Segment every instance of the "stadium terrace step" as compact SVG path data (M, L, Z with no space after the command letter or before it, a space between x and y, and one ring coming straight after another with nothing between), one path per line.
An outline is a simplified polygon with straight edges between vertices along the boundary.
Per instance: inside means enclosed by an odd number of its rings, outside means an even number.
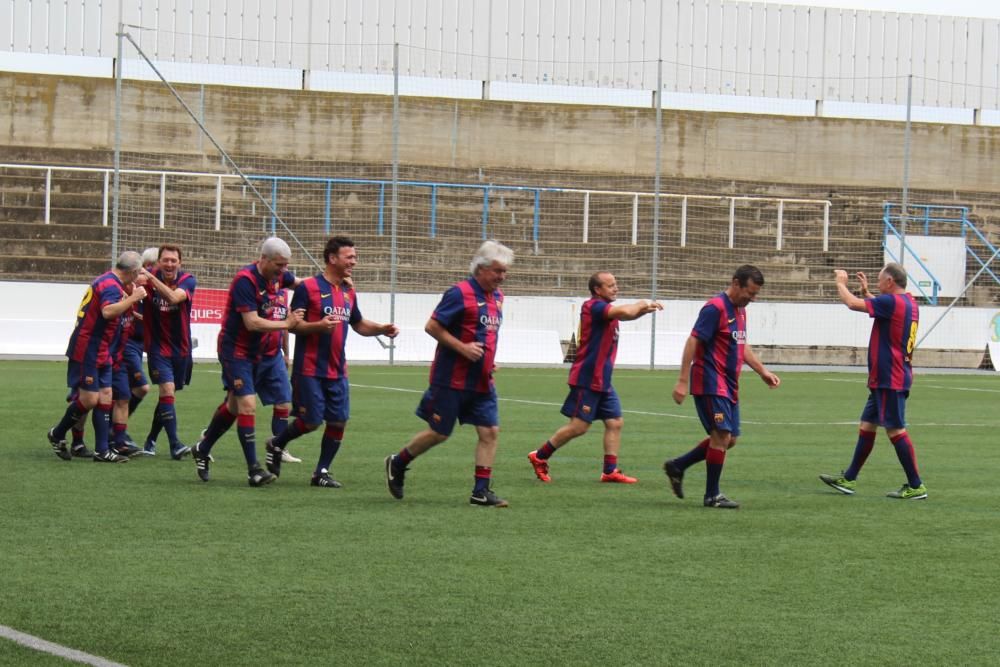
M4 241L34 240L38 242L55 241L66 243L87 242L102 242L110 247L111 235L111 228L98 225L68 225L53 223L47 225L40 221L27 222L5 221L0 220L0 238Z

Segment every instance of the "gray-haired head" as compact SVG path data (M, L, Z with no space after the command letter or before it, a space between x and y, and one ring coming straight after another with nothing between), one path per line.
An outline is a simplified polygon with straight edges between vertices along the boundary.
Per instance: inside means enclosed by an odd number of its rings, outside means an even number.
M514 254L511 249L495 240L490 239L482 243L476 252L470 264L470 274L475 275L480 268L487 267L497 262L506 267L511 266L514 260Z
M149 247L144 250L141 256L141 261L143 266L146 266L157 263L159 256L159 247Z
M278 258L291 259L291 251L289 245L284 241L277 237L268 237L261 245L260 253L261 257L273 260Z
M907 287L908 277L906 269L901 264L893 262L890 262L883 267L882 272L883 272L892 279L896 286L904 289Z
M138 252L132 251L124 251L119 257L116 263L115 268L123 272L138 272L142 264L142 259Z

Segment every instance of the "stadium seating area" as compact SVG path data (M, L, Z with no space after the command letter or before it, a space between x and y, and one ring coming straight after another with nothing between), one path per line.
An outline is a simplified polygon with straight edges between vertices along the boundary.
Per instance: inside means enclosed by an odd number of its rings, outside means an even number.
M767 300L828 301L836 298L828 277L833 266L872 271L882 265L881 234L885 190L854 188L842 193L818 186L673 180L663 185L663 192L719 195L756 195L831 200L828 252L822 248L822 210L814 206L784 206L782 248L776 249L776 203L738 203L734 249L727 248L729 213L727 200L703 205L695 218L690 212L685 247L680 247L680 200L662 198L657 294L669 298L700 296L719 289L721 272L746 261L760 265L768 279ZM491 191L485 232L511 245L518 254L516 278L505 287L510 294L579 295L577 277L605 267L615 272L625 293L648 293L652 283L652 198L640 199L638 243L632 244L631 197L594 197L589 206L588 242L583 243L583 207L580 193L546 193L541 197L536 228L533 191ZM46 171L0 167L0 280L83 281L105 269L111 254L110 210L105 211L103 173L54 171L52 175L49 224L45 224ZM236 267L254 258L255 243L271 229L271 215L237 184L223 189L219 232L215 232L215 177L192 178L167 192L165 228L159 229L159 176L123 176L122 243L144 247L168 240L198 239L184 262L206 286L224 287ZM437 188L433 239L431 235L431 188L410 186L399 189L396 290L435 291L461 274L461 262L483 235L483 190ZM331 231L351 234L364 252L356 277L373 291L388 290L392 279L389 190L366 184L337 184L331 195ZM400 180L607 189L608 175L583 173L479 172L405 165L400 170ZM278 212L302 246L315 255L326 236L326 197L321 183L312 188L280 186ZM5 151L11 164L111 167L111 152L21 148ZM986 193L911 193L912 200L967 204L983 233L999 230L1000 208ZM156 155L157 169L221 173L218 162L199 154ZM309 167L339 178L388 179L387 165L333 164ZM992 305L996 289L973 288L963 305ZM652 190L652 180L614 177L615 189ZM269 160L273 175L296 176L296 164ZM265 197L271 193L269 180L254 180Z

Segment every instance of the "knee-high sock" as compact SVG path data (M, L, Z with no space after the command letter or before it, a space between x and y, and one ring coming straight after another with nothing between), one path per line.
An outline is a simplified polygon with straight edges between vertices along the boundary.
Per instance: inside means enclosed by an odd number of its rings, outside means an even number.
M139 405L142 401L144 397L132 394L129 400L129 417L133 414Z
M175 407L175 397L171 396L165 396L160 398L157 407L157 412L159 420L167 434L171 449L175 449L180 444L177 433L177 423Z
M289 409L275 407L272 412L271 427L272 436L278 436L289 427Z
M876 437L876 432L870 431L859 430L858 438L852 460L850 465L844 473L844 477L849 480L855 480L858 476L873 448Z
M291 441L300 437L306 433L310 432L315 429L309 427L301 418L296 418L284 431L274 437L272 441L272 446L282 449Z
M199 455L207 455L216 442L232 425L236 420L236 416L231 413L228 409L227 403L224 401L217 409L212 418L199 445L198 451Z
M248 468L255 468L259 465L256 453L255 432L255 415L237 415L237 431L240 443L243 450Z
M109 447L109 435L112 407L112 403L99 403L93 412L92 417L92 422L94 429L95 445L95 449L99 452L107 451Z
M327 424L321 442L321 451L316 470L317 474L324 469L329 470L335 457L338 452L342 442L344 432L344 428L336 428Z
M712 497L720 494L719 485L727 451L709 447L705 455L707 472L705 497Z
M60 422L54 427L53 432L54 437L58 440L64 439L66 434L78 421L82 417L86 415L89 410L82 405L78 398L70 402Z
M897 435L891 439L899 461L903 468L907 477L908 483L911 488L917 488L923 484L918 472L915 451L911 440L906 432Z
M706 437L691 450L683 455L672 460L675 465L682 470L684 470L694 464L705 460L710 438Z
M475 465L473 494L476 494L484 492L488 489L491 481L492 471L491 467Z

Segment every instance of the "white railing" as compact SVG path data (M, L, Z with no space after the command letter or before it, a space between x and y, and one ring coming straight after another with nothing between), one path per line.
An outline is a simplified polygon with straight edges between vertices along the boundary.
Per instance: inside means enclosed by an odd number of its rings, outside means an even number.
M687 247L688 201L728 202L729 210L727 247L733 249L734 243L737 202L766 203L777 204L776 233L776 250L783 248L783 223L785 203L822 207L823 215L823 252L829 251L829 220L831 204L830 200L760 196L700 195L676 193L659 193L660 198L680 200L680 247ZM582 228L582 241L587 244L589 237L590 201L591 195L632 196L631 245L638 245L639 211L639 199L656 197L654 192L520 186L489 186L465 184L421 183L421 186L466 187L525 190L535 190L541 192L578 193L583 195ZM166 195L168 187L168 177L194 177L215 179L214 230L220 232L221 222L223 180L240 181L239 175L199 172L133 169L121 169L120 174L139 174L159 177L159 228L164 229L166 218ZM45 172L45 224L51 223L52 172L79 172L103 174L102 226L109 225L110 179L114 169L106 168L47 165L9 164L0 163L0 169L38 170ZM279 181L295 181L295 177L281 177L255 174L250 178ZM303 181L324 180L303 177ZM364 183L389 183L368 180Z

